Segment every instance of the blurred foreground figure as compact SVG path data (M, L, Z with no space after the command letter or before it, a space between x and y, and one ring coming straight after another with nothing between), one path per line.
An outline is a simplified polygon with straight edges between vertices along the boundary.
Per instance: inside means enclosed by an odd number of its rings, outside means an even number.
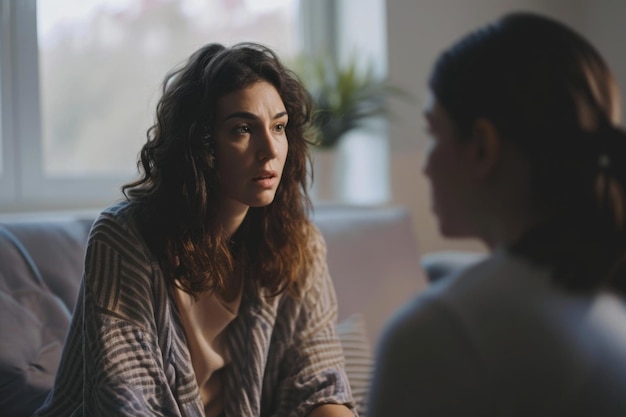
M442 234L449 237L477 237L487 244L492 254L484 261L433 286L400 311L388 327L381 341L367 417L433 416L626 416L626 152L626 136L619 126L621 111L616 83L604 60L586 40L564 25L549 18L527 13L509 14L459 40L437 59L430 80L431 99L424 112L431 140L423 171L431 183L433 207Z

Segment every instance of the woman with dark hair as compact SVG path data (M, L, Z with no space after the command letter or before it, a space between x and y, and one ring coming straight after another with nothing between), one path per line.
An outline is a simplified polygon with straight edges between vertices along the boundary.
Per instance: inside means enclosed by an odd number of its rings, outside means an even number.
M603 59L586 40L569 28L553 19L529 13L512 13L464 37L438 57L430 79L431 98L424 111L431 141L424 168L432 189L433 206L442 234L448 237L478 237L490 248L490 257L437 283L403 308L390 323L381 341L368 408L369 416L626 416L626 144L626 135L619 126L621 111L616 83Z
M326 263L324 239L308 217L307 174L308 155L307 140L312 101L299 80L270 49L248 42L227 48L219 44L207 44L192 55L185 65L166 76L154 123L139 157L140 178L122 188L126 199L103 211L92 227L88 243L83 282L54 387L38 416L82 415L99 416L353 416L351 395L344 369L342 351L335 329L337 305Z

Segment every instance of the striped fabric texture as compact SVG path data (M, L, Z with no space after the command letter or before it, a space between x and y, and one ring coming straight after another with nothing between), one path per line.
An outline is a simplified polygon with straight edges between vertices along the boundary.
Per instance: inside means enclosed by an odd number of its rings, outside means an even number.
M363 316L360 314L353 314L340 322L337 327L338 334L344 354L345 360L345 367L350 383L356 409L361 417L366 417L367 408L366 403L367 398L373 373L374 360L370 346Z
M151 255L132 220L126 203L119 203L103 212L93 226L87 248L84 277L53 390L35 416L205 416L185 337L171 290L156 260ZM232 362L223 372L225 417L257 416L294 417L305 416L313 406L323 403L339 403L354 408L350 387L345 373L343 352L336 332L337 305L333 286L327 269L325 243L318 231L311 239L311 249L316 255L315 265L304 280L298 298L285 294L273 298L252 286L245 289L238 316L230 325L227 341Z

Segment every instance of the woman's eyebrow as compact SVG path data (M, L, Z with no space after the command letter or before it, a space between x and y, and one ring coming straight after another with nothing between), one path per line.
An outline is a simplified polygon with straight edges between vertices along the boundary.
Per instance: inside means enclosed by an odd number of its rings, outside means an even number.
M239 111L241 112L236 112L232 113L224 118L224 120L228 120L234 118L238 118L252 120L258 120L259 118L258 116L253 113L244 111ZM285 111L276 114L273 118L274 119L278 119L287 115L288 113Z
M243 119L256 120L260 118L254 114L250 112L241 111L239 112L235 112L230 114L223 119L223 120L227 120L235 118L241 118Z

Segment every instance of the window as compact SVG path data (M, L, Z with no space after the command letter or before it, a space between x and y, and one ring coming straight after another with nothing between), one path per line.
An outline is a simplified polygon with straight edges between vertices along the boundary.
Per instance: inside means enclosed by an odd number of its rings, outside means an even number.
M331 9L320 12L319 1L315 10L295 0L0 0L0 153L0 211L15 211L70 208L100 208L120 197L120 186L136 176L136 158L151 123L163 76L202 44L213 41L227 44L250 39L269 45L286 59L302 52L305 38L315 38L301 32L301 27L323 32L323 25L300 25L300 16L314 18Z
M375 54L378 62L385 62L384 55L384 0L186 0L0 0L0 212L15 212L66 209L100 209L121 197L120 187L137 176L136 159L151 123L163 76L202 44L212 41L230 44L242 40L255 40L270 46L286 59L297 54L314 55L320 53L343 56L357 49L365 55ZM346 141L339 151L342 170L337 201L365 204L385 202L388 197L386 136L377 132L373 138ZM372 164L380 168L374 178Z

